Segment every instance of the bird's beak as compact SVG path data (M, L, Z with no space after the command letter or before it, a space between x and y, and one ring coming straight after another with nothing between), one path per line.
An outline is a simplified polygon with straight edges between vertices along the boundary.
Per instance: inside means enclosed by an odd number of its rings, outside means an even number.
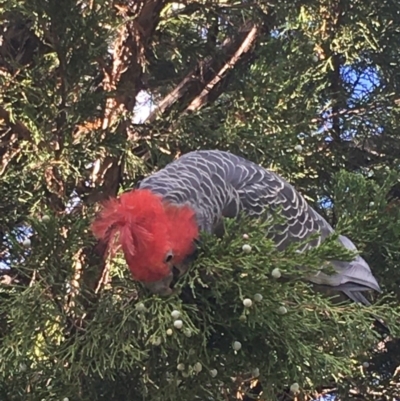
M145 283L146 288L147 288L154 294L156 294L162 296L167 296L172 294L173 292L171 285L174 277L172 271L170 274L161 280L155 282L151 282Z
M169 265L171 271L172 271L174 278L175 282L182 276L187 272L191 264L196 258L198 253L198 249L200 245L200 241L198 239L194 239L193 241L193 245L194 249L192 253L185 258L182 262L176 265Z
M173 262L168 263L170 274L161 280L156 282L148 283L144 284L152 293L157 294L161 296L166 296L171 295L174 291L174 287L179 278L186 273L189 267L191 262L196 258L198 249L200 243L196 238L194 241L194 252L185 259L185 261L177 265L174 265Z
M189 266L185 264L181 264L176 266L175 265L172 267L172 271L173 273L174 279L178 279L187 272Z

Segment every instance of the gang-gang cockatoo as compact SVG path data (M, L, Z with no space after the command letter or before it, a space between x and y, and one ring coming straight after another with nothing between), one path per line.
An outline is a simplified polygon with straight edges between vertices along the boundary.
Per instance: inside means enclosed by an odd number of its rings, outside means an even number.
M202 150L188 153L141 181L136 188L106 202L92 225L93 234L110 248L121 247L134 279L140 281L154 293L165 295L170 294L174 268L183 274L187 267L187 260L196 251L196 241L202 231L213 233L224 218L235 218L242 212L255 218L261 216L266 208L280 210L284 221L272 236L278 249L282 250L294 241L303 241L316 232L318 237L307 243L306 247L317 247L333 230L330 224L308 204L302 195L280 176L248 160L225 151L213 150ZM360 255L351 261L331 261L336 273L331 275L321 272L305 278L315 284L333 288L354 301L369 304L362 292L370 290L381 290L367 263ZM357 251L355 245L346 236L339 236L339 242L349 250Z

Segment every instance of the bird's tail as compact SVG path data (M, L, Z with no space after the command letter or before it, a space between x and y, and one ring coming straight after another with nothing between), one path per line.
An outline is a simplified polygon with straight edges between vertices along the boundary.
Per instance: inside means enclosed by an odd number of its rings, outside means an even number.
M371 304L363 294L363 292L370 290L370 288L363 286L358 285L351 283L345 283L347 284L340 285L336 287L337 290L343 292L348 298L357 303L360 303L364 305L368 306Z
M342 292L352 300L366 305L370 304L368 300L364 296L362 292L374 290L378 292L382 292L377 281L373 275L366 261L362 257L358 256L354 261L346 262L332 261L331 263L337 272L338 273L330 278L334 282L335 289Z

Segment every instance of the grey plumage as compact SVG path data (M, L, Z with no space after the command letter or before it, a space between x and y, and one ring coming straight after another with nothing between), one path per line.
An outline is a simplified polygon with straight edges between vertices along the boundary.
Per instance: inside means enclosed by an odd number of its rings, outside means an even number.
M212 234L224 217L236 217L242 211L251 216L258 217L264 212L266 207L281 211L284 222L274 229L273 237L278 249L282 250L292 242L305 240L314 233L319 233L318 237L305 245L303 249L318 246L333 230L329 223L311 207L307 203L303 196L281 177L248 160L224 151L211 150L207 151L195 151L184 155L161 170L146 178L139 185L140 189L149 189L172 203L181 204L187 203L194 209L200 229ZM332 265L337 273L330 276L322 272L307 278L312 282L319 285L333 287L355 301L368 304L366 298L362 295L363 291L371 290L381 291L378 284L365 260L359 256L350 262L333 261ZM346 236L340 236L339 240L347 249L356 250L354 245Z

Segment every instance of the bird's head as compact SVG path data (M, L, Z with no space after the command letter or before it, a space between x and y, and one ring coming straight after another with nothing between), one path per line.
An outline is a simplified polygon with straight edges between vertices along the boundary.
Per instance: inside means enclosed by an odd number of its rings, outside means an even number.
M134 278L144 284L153 292L162 295L167 295L172 292L170 287L173 277L173 267L179 267L185 259L195 251L195 241L198 237L199 233L194 211L187 205L180 206L165 202L161 197L146 189L138 189L123 194L118 198L114 198L105 202L101 211L91 226L95 236L106 245L108 252L113 256L118 249L122 249L126 261Z

